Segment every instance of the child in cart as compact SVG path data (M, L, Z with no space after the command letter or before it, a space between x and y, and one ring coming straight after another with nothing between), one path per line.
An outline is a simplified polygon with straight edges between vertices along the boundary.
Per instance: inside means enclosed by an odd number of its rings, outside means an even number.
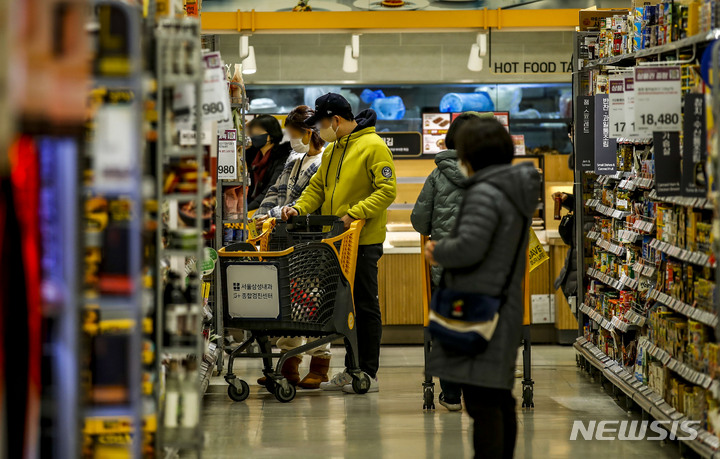
M290 143L293 150L278 179L270 188L254 216L254 221L259 228L267 218L280 218L282 207L296 202L320 166L322 157L322 148L325 142L321 139L316 128L305 123L314 114L314 110L307 106L301 105L292 110L285 120L284 127L290 139ZM301 381L299 371L303 356L297 356L287 359L281 370L282 375L292 384L305 389L318 389L321 382L327 382L330 354L329 344L310 351L312 358L309 372ZM280 337L275 345L283 352L302 346L304 339L301 337ZM259 385L265 385L267 380L264 376L257 380Z
M448 236L454 227L462 200L467 173L458 162L454 138L456 132L466 121L480 115L473 112L460 114L450 126L445 138L445 144L448 149L436 155L435 160L437 167L430 175L424 185L412 212L411 217L413 228L421 234L429 236L436 241ZM452 382L440 379L442 391L438 402L450 411L462 411L461 396L461 385ZM439 266L431 266L432 287L433 291L439 286L443 269Z

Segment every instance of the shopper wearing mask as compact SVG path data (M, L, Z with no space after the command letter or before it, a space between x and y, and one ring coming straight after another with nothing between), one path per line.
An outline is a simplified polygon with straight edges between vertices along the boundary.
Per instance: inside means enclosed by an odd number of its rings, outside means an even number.
M282 172L291 150L289 142L281 143L284 134L277 119L269 115L261 115L248 122L247 128L253 145L247 151L247 162L250 166L249 173L251 181L248 196L248 210L252 211L259 208L269 188L275 183Z
M268 218L280 218L282 206L294 204L319 168L322 157L321 153L324 143L314 126L310 126L305 121L315 113L310 107L303 105L291 110L285 121L285 126L293 151L277 181L269 189L254 217L255 223L260 224ZM321 382L327 382L330 357L330 345L326 344L309 352L312 357L309 373L301 381L298 368L302 360L302 356L297 356L287 359L281 370L282 374L290 383L306 389L318 389ZM275 345L284 352L299 347L305 340L301 337L280 337ZM261 385L265 385L267 377L261 377L257 382Z
M338 94L327 93L316 100L315 115L306 123L319 125L320 138L330 143L325 149L321 166L296 204L282 209L283 219L298 215L305 215L319 209L321 214L340 216L347 229L355 219L366 220L360 235L353 292L358 340L359 366L371 379L370 392L377 392L379 388L377 380L382 329L381 315L378 298L378 262L383 252L382 246L386 235L387 209L396 197L396 177L391 153L384 141L375 132L376 113L372 110L365 110L354 118L348 101ZM351 385L352 379L348 373L342 372L335 375L329 382L321 384L323 390L342 390L349 393L354 393Z
M514 400L512 394L517 349L521 342L523 313L522 280L525 267L529 222L536 208L540 192L540 176L531 163L510 165L514 152L512 140L503 126L494 119L477 118L468 120L458 131L455 140L458 156L468 171L467 188L455 227L449 237L427 243L425 253L428 263L443 266L443 288L500 300L496 327L485 349L468 349L463 353L450 351L434 338L428 365L430 373L443 379L461 384L466 409L474 421L473 439L476 458L513 458L517 427Z
M426 180L411 214L411 221L414 229L423 235L430 236L435 241L441 240L449 235L454 227L463 197L466 177L465 170L460 167L455 149L455 136L458 130L465 122L478 116L475 112L460 114L450 126L445 138L445 144L448 149L437 154L434 159L437 167ZM462 410L461 397L461 385L440 379L442 391L439 398L439 403L451 411L458 411ZM433 291L440 285L442 270L441 266L431 266L432 287Z

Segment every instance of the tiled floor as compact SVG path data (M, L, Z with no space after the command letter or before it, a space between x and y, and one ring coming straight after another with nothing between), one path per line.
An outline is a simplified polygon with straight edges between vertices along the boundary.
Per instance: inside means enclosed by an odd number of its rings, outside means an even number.
M471 419L464 413L450 413L438 404L436 412L422 413L422 386L423 349L419 347L384 347L381 355L380 392L361 396L317 391L299 391L293 402L284 405L254 383L262 368L259 360L236 360L236 372L251 385L251 395L245 402L233 403L226 394L227 385L221 377L214 378L204 400L203 422L207 428L207 446L203 456L211 458L422 458L472 458ZM531 411L518 410L517 458L652 458L656 459L680 457L676 445L650 441L568 441L573 420L610 420L641 419L638 413L629 415L599 386L576 368L574 351L571 347L535 346L533 350L533 377L535 381L535 409ZM344 352L341 348L334 348L333 364L342 365ZM514 392L520 401L519 380ZM308 357L301 369L306 371Z

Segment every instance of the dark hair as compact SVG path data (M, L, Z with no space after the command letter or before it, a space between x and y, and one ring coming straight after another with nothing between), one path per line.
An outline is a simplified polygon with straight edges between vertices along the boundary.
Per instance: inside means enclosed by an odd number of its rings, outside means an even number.
M456 149L455 137L459 128L467 121L473 118L477 118L477 115L469 113L462 113L454 120L448 129L445 139L445 144L446 148L451 149Z
M283 133L279 121L271 115L264 114L258 116L250 121L247 125L248 130L255 127L265 130L270 137L270 142L276 145L280 144L283 138Z
M317 149L321 149L325 143L320 137L318 132L315 126L311 126L306 123L306 120L310 118L315 113L313 109L305 105L300 105L291 111L285 120L284 125L287 129L288 126L301 131L311 130L311 138L310 140L313 146Z
M456 144L459 158L472 166L473 171L478 171L492 165L510 164L514 156L514 145L510 135L502 124L493 118L484 118L474 117L465 122L459 129L454 139Z

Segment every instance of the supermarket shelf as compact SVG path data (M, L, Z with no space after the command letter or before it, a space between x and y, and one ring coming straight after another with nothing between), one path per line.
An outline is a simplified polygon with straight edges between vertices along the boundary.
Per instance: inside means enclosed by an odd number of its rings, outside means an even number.
M656 190L652 190L649 194L648 197L654 200L666 203L707 210L711 210L714 208L712 202L706 198L676 197L658 197Z
M672 357L668 352L649 341L643 341L639 346L644 349L652 356L663 363L663 365L684 379L693 384L700 386L705 389L709 389L714 380L708 375L698 371Z
M609 217L621 220L625 220L625 218L631 214L631 212L618 210L611 207L605 206L600 200L596 199L590 199L586 201L585 205L606 216Z
M587 233L586 238L592 241L596 241L600 238L601 234L602 233L593 230Z
M649 189L653 187L655 182L654 177L631 177L622 179L618 185L619 188L624 189L629 191L633 191L638 188L645 189Z
M596 181L601 184L607 184L611 181L622 181L623 179L627 179L631 177L633 173L629 172L619 171L612 175L602 175L597 178Z
M617 256L623 256L625 252L626 248L620 245L615 244L605 239L601 238L597 240L596 245L598 247Z
M617 290L637 290L638 286L638 281L634 279L629 278L624 275L619 279L607 275L593 268L588 268L587 275Z
M110 417L114 418L123 417L133 417L135 413L131 405L110 405L106 406L88 406L85 410L85 417Z
M197 257L198 253L198 250L191 250L171 249L162 249L162 255L166 256L185 257Z
M162 351L163 353L167 354L190 355L190 354L194 355L198 354L198 348L195 346L163 346Z
M606 65L632 65L635 59L652 56L664 53L673 52L684 48L714 40L720 37L720 29L714 29L707 33L703 33L664 45L636 51L635 53L613 56L601 59L590 61L583 69Z
M627 230L621 230L617 233L622 243L633 243L637 242L638 237L642 235L641 234L635 231Z
M198 196L194 193L175 193L173 194L167 194L163 196L163 199L168 200L174 200L180 202L189 202L195 200Z
M658 250L674 258L676 258L682 261L702 266L713 268L716 264L714 260L706 254L701 252L695 252L684 249L656 239L653 239L650 244L651 248Z
M84 304L86 307L91 306L97 306L102 310L108 310L131 311L137 308L138 306L134 300L136 299L132 297L117 296L119 297L109 296L101 296L97 297L84 297Z
M580 311L581 311L587 315L601 327L611 332L616 330L625 333L632 329L635 329L643 326L645 322L645 318L631 311L628 311L632 314L628 314L625 318L629 321L625 321L615 315L611 320L606 319L602 314L586 305L584 303L579 306Z
M173 146L166 149L164 154L169 157L195 157L198 153L198 149L194 146Z
M718 323L718 316L711 312L700 309L686 303L680 301L664 293L657 290L651 289L647 295L648 299L654 300L695 321L700 322L711 327L716 327Z
M634 376L619 364L611 359L583 337L579 337L573 345L577 352L583 356L591 365L601 371L604 377L623 392L653 418L660 421L682 421L687 419L683 414L678 412L668 404L656 393L638 381ZM681 440L704 458L711 458L718 457L717 452L720 447L720 439L703 429L698 429L698 436L693 440Z
M634 271L646 277L652 277L656 273L657 267L656 265L647 263L642 261L645 259L641 259L641 261L636 262L633 266Z

